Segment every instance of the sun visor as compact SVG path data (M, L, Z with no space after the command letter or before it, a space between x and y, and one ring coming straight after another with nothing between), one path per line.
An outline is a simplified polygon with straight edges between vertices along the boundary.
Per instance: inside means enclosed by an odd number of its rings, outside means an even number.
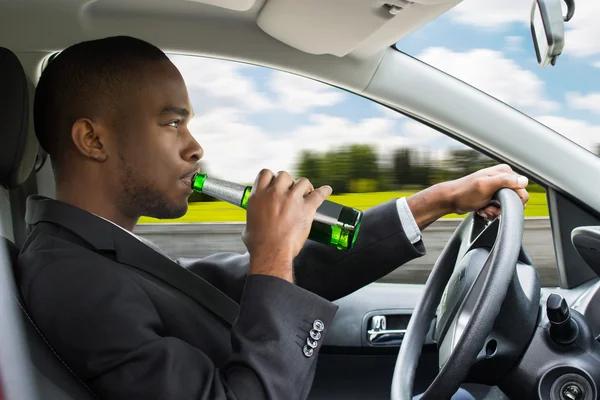
M398 41L407 35L445 12L462 0L419 0L413 1L399 0L269 0L262 9L257 20L258 26L269 35L290 46L309 54L330 54L341 57L351 53L357 56L368 56Z

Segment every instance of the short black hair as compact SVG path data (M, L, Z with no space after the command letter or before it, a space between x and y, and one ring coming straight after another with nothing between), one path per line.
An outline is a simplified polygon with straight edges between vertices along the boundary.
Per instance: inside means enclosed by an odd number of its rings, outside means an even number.
M64 50L51 60L43 71L36 88L34 103L34 124L35 132L41 147L55 160L61 154L74 122L81 118L91 118L95 115L119 108L119 100L137 86L141 66L149 61L169 60L167 56L158 47L139 39L126 36L116 36L78 43Z

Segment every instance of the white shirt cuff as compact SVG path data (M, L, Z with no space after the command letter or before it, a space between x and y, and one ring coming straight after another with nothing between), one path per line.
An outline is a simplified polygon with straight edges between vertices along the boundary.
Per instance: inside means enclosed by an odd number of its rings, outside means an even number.
M397 200L396 204L401 223L407 237L411 243L411 244L415 244L421 240L421 232L407 203L406 198L402 197Z

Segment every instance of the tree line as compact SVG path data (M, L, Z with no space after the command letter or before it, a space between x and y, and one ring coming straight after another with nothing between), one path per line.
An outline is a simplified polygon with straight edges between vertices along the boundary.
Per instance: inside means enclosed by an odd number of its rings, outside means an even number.
M396 149L388 159L381 159L373 146L362 144L356 144L340 147L323 152L305 150L300 153L293 172L297 176L303 176L309 179L315 187L326 184L331 186L335 194L407 190L419 190L437 183L459 178L481 169L498 164L498 162L472 149L452 149L444 158L434 157L431 151L408 148ZM195 192L188 201L212 201L210 197ZM539 185L529 184L528 191L544 191ZM206 164L201 164L201 170L206 170Z
M342 147L323 153L319 153L312 151L301 152L297 165L296 171L298 176L306 176L316 186L327 184L333 187L334 193L354 193L399 190L418 190L437 183L458 178L483 168L495 165L496 161L474 150L468 149L461 149L451 150L449 155L442 159L433 156L431 151L423 151L411 148L401 148L393 152L391 159L383 160L379 158L375 149L368 145L352 145Z

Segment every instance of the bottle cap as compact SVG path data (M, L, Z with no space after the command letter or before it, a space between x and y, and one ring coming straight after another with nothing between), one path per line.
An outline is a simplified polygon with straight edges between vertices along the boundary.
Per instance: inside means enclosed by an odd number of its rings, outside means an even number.
M197 173L192 177L191 181L191 185L192 189L198 192L202 192L207 176L206 174Z

